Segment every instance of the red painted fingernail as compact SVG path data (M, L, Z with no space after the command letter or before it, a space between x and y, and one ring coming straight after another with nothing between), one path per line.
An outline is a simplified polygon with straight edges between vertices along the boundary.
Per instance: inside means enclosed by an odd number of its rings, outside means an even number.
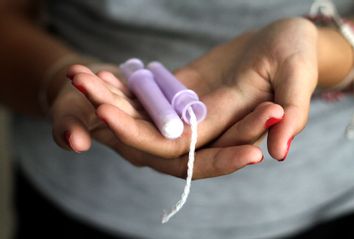
M78 85L73 83L74 87L79 90L79 91L85 95L87 95L87 91L86 90L82 85Z
M101 121L103 121L108 127L108 123L107 120L106 120L102 118L101 117Z
M64 133L64 137L67 145L72 149L70 141L71 133L69 131L65 131Z
M282 120L282 118L277 118L271 117L273 118L270 118L266 121L265 126L266 130L267 129L276 124Z
M73 81L74 76L75 75L68 72L66 75L66 76L69 80Z
M288 140L287 145L286 152L284 158L278 161L283 161L287 158L290 148L292 142L294 138L295 137L292 137Z
M106 119L98 115L97 116L102 122L108 126L108 123Z
M252 165L260 163L264 160L264 156L262 156L262 158L257 162L251 162L246 165Z

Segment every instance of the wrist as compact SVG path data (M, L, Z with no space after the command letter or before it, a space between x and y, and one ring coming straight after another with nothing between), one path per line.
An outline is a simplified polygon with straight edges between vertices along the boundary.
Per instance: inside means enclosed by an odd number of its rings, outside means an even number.
M319 74L318 85L321 88L332 88L340 84L346 77L352 69L354 64L354 56L352 47L350 44L337 29L332 28L328 27L319 27L318 30L318 70Z
M318 0L313 2L308 13L305 17L319 27L318 30L318 59L319 87L326 88L337 89L346 87L346 86L351 83L349 76L353 73L354 57L353 51L354 45L354 26L348 21L342 18L335 5L331 0Z

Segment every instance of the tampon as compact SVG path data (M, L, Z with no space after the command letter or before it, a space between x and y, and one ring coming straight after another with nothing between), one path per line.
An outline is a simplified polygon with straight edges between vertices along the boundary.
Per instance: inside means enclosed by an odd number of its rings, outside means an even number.
M181 82L177 80L173 74L169 71L159 62L151 62L147 68L153 73L155 81L171 104L173 108L178 114L186 123L190 124L190 116L188 112L188 108L191 107L196 116L198 124L206 117L207 111L205 104L200 101L198 96L195 92L191 90L186 88Z
M144 69L144 65L139 59L133 58L120 65L120 68L123 74L128 80L128 85L129 89L133 92L148 113L151 118L155 124L162 134L164 136L169 139L175 139L181 136L184 129L184 125L182 121L165 97L164 95L154 80L152 74L148 69Z

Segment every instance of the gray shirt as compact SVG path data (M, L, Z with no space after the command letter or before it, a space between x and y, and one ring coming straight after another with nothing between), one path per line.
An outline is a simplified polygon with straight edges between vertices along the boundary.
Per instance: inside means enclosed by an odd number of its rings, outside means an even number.
M16 115L13 123L14 153L25 171L40 190L59 206L74 216L113 233L124 233L137 237L158 239L167 238L179 239L186 238L272 238L292 233L322 221L354 210L354 142L344 138L345 125L350 121L353 111L353 99L348 96L343 101L329 104L317 99L312 101L309 123L303 132L295 138L288 159L283 164L271 159L266 153L266 146L262 145L266 158L261 164L245 168L228 176L193 182L190 198L184 208L168 224L160 225L160 216L163 209L168 208L176 202L184 185L184 181L158 173L148 168L136 168L107 147L94 142L91 151L81 154L67 152L56 146L51 137L51 127L48 123ZM214 46L248 29L262 26L278 18L301 15L308 11L311 1L269 0L242 1L238 0L175 0L48 0L48 14L52 32L83 53L99 57L106 61L119 63L131 57L140 57L145 61L160 60L171 68L181 66ZM349 11L353 1L335 1L342 12Z

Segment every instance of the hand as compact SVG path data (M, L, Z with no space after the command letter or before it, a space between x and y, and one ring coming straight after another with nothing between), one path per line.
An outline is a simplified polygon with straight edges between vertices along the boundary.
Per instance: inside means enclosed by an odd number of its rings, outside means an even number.
M306 125L312 94L317 84L318 73L317 30L313 24L305 19L296 18L277 21L254 33L247 33L223 45L217 47L208 54L193 62L187 69L183 69L177 74L182 81L194 88L203 81L204 88L200 89L200 94L204 96L203 101L208 105L215 104L219 106L218 113L213 114L220 118L216 124L228 127L242 118L254 109L254 107L265 101L272 101L282 106L285 111L283 119L277 124L270 128L268 135L268 151L275 159L282 160L286 158L292 140ZM216 146L230 146L238 142L231 126L214 144ZM195 80L191 82L191 77ZM217 122L216 118L213 123Z
M227 43L216 48L209 53L176 73L178 78L192 89L196 90L208 107L209 112L208 117L199 127L200 136L199 145L210 143L208 148L202 149L197 152L196 171L200 170L200 174L196 173L196 178L215 176L230 173L252 162L258 162L261 155L260 149L252 145L264 132L266 123L270 118L281 119L283 115L282 108L275 104L269 103L261 103L273 99L283 105L287 111L283 121L272 127L269 132L268 141L270 152L276 159L283 159L286 155L289 135L294 135L300 131L305 124L311 95L316 84L316 30L312 24L302 19L294 19L277 22L256 33L245 34ZM87 80L88 76L78 72L77 77L72 81L77 83L81 82L82 86L86 84L87 96L93 106L99 106L96 113L108 123L112 139L116 139L119 143L112 146L136 164L148 166L173 175L184 175L186 164L183 157L168 161L149 160L148 153L172 158L177 157L187 151L190 133L188 127L181 139L172 141L164 139L150 122L131 114L122 108L114 107L115 103L104 101L105 97L96 97L100 94L97 87L92 87L91 80ZM295 50L284 44L280 44L282 39L293 41L291 46L298 46ZM226 162L222 170L218 170L214 167L222 162ZM168 166L167 162L180 162L173 167ZM259 43L258 36L263 36L264 43ZM206 159L200 165L201 156ZM217 140L210 141L222 134ZM242 147L244 154L239 154ZM298 119L290 117L296 115Z
M176 72L176 76L188 87L196 91L208 108L208 117L199 126L199 147L206 144L210 147L222 147L246 144L253 144L265 129L264 125L267 120L281 121L270 129L268 133L268 150L273 157L278 160L284 160L287 155L291 141L304 127L307 121L311 96L317 84L317 29L310 21L299 18L278 21L256 32L246 33L225 44L219 46L187 66L180 69ZM135 118L106 102L97 101L92 103L100 106L96 113L106 121L116 136L126 144L149 153L166 157L178 157L187 151L190 132L188 126L181 138L173 141L164 139L151 123ZM254 108L267 101L271 101L277 104L268 104L267 112L255 117ZM92 100L96 93L92 91ZM283 107L286 113L283 118Z
M69 83L62 89L52 107L53 129L53 134L57 143L64 148L80 152L88 150L91 144L91 137L110 147L135 165L140 166L148 166L161 172L180 177L184 177L186 173L187 159L186 155L169 159L161 158L130 146L123 139L116 137L114 129L116 123L122 124L129 129L136 126L125 124L119 116L115 118L116 122L112 122L113 130L96 117L95 107L99 106L98 111L108 115L111 121L119 113L132 119L142 125L142 131L147 126L159 140L167 141L158 132L150 121L139 104L122 83L112 74L108 72L102 72L95 74L84 66L76 65L69 70L68 75L76 89ZM247 165L257 163L262 160L262 153L258 147L252 145L266 130L264 126L259 127L258 121L254 120L260 118L268 119L274 110L274 105L270 103L263 103L252 114L234 125L238 138L240 146L204 148L197 151L195 165L194 179L219 176L231 173ZM246 128L253 128L252 133L242 132ZM282 110L275 106L279 110L278 114L282 115Z

